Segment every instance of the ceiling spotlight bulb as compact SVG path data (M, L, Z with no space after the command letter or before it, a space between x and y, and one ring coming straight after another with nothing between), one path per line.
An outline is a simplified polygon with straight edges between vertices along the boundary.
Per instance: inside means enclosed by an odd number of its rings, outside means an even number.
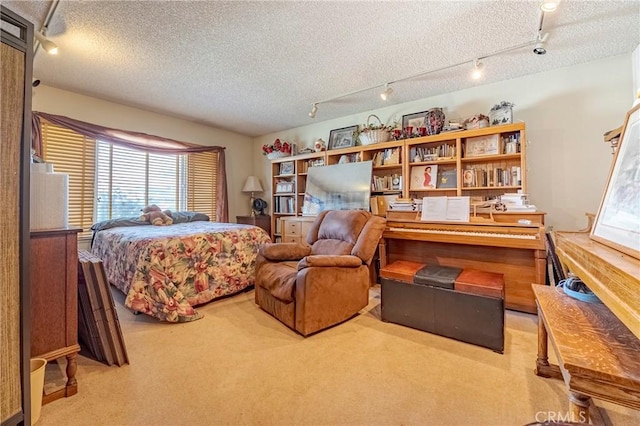
M34 33L36 39L44 49L47 53L51 54L55 54L54 55L58 53L58 46L53 42L47 38L42 34L38 32Z
M546 54L546 40L548 36L548 32L541 36L540 32L538 33L537 40L533 50L534 53L538 55L542 55Z
M541 5L540 7L543 12L553 12L557 9L559 1L560 0L544 0Z
M481 60L476 59L474 62L474 68L472 72L471 77L476 80L481 78L482 76L483 63L479 61Z
M391 88L389 83L385 83L384 89L385 87L385 89L380 95L381 99L386 101L393 91L393 89Z
M314 118L316 117L317 109L317 103L314 103L311 110L308 115L309 115L310 118Z

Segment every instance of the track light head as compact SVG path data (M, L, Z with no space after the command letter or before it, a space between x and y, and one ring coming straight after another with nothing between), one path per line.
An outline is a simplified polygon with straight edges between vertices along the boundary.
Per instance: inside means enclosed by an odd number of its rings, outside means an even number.
M55 54L54 55L58 53L58 46L39 32L35 32L34 34L36 39L47 53L51 54Z
M390 83L385 83L384 88L385 89L380 95L381 99L386 101L391 94L392 94L393 90L390 86Z
M559 1L560 0L544 0L541 5L540 7L543 12L553 12L557 9Z
M537 40L533 50L534 53L538 55L543 55L547 53L546 48L546 41L548 36L548 32L543 35L542 35L538 32Z
M474 68L472 72L471 77L476 80L481 78L482 77L483 63L478 59L477 58L474 62Z
M314 118L316 117L317 109L317 103L314 103L311 110L308 115L309 115L310 118Z

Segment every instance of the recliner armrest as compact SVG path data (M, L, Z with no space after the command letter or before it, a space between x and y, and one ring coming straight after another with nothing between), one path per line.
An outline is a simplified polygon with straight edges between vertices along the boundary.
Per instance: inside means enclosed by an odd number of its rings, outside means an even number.
M347 267L356 268L363 265L363 261L359 257L351 255L309 255L300 260L297 267L298 271L310 267Z
M303 258L311 253L311 248L310 246L297 243L272 243L270 244L266 244L260 248L259 252L267 259L273 261L287 261L298 260Z

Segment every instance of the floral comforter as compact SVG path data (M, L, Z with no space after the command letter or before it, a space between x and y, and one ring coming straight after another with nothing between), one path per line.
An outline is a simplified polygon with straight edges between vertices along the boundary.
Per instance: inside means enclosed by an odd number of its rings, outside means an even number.
M140 226L120 227L99 231L95 236L92 253L102 259L109 282L126 294L125 306L168 322L187 322L203 317L193 307L222 296L236 293L254 284L255 263L259 247L271 240L264 230L253 226L199 221L165 226Z

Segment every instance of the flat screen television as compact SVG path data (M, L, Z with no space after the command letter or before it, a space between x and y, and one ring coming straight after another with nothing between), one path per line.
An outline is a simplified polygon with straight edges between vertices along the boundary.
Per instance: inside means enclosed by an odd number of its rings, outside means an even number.
M313 216L324 210L370 210L370 204L372 172L372 161L359 162L316 167L309 167L306 179L305 192L302 210L302 216Z

